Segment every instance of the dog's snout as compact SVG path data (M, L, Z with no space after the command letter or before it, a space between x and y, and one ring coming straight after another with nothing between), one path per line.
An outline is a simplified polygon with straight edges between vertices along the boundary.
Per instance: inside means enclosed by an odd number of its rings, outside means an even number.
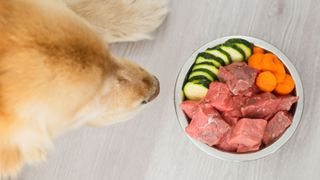
M154 91L150 97L146 100L141 103L145 104L152 101L153 100L159 95L160 91L160 85L159 81L155 76L154 79L153 83L155 88L154 87Z

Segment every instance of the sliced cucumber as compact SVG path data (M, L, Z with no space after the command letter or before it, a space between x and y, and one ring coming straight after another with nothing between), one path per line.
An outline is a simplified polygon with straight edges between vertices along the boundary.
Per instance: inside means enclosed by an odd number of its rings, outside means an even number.
M215 78L214 74L207 70L208 71L197 70L192 72L191 72L188 78L188 81L192 81L192 78L200 76L203 76L207 78L208 80L213 81L215 80Z
M214 65L217 67L221 67L221 64L218 62L211 59L205 59L204 57L200 56L198 56L195 62L195 64L205 63L204 62L215 64Z
M247 59L252 55L253 51L253 44L243 39L237 38L233 38L235 39L231 39L226 42L226 44L233 44L237 46L242 49L245 54L245 58Z
M190 100L200 100L205 97L208 91L208 83L204 85L205 81L195 81L193 82L187 82L184 87L183 90L185 97Z
M216 76L218 73L218 69L213 63L203 62L204 63L196 64L194 65L192 69L192 71L194 71L200 69L206 69L215 74Z
M188 79L188 82L212 82L212 80L210 80L207 76L201 75L196 75L198 76L194 76Z
M245 54L245 59L247 60L252 54L252 49L251 49L245 45L244 44L236 43L235 45L242 49Z
M239 38L232 38L234 39L230 39L225 42L228 43L233 43L231 44L238 43L243 44L247 46L251 49L253 49L253 47L254 45L246 40Z
M219 51L227 56L229 61L229 64L233 62L232 61L230 54L229 56L229 53L228 53L222 49L219 47L221 46L217 47L217 51L218 49Z
M209 74L212 78L213 80L211 81L217 80L218 80L218 79L217 75L213 73L213 72L207 69L202 68L198 68L200 69L197 69L193 71L192 70L192 74L194 72L199 72L199 71ZM189 77L191 75L190 73Z
M233 62L235 62L244 61L245 59L245 53L241 50L243 49L241 49L235 45L229 44L223 44L225 45L221 45L220 48L225 51L230 55Z
M195 77L189 82L194 82L194 83L203 85L205 87L209 88L209 86L211 82L211 81L208 80L208 79L201 77Z
M199 53L196 59L196 62L194 63L198 64L204 62L210 62L214 64L215 66L219 68L220 67L225 65L225 63L222 59L215 56L209 53L205 52L200 52L202 53Z
M224 63L223 65L225 65L230 64L231 60L231 57L227 55L229 54L219 48L214 48L216 49L208 49L204 52L206 52L215 56L222 59Z

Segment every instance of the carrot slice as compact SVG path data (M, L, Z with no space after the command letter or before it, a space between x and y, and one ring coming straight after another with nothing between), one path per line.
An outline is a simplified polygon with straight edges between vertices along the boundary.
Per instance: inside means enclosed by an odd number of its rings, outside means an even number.
M259 70L261 70L261 63L263 56L263 54L259 53L255 54L254 54L251 56L250 57L248 61L248 65L253 68L255 68Z
M278 84L277 85L275 89L275 91L277 94L284 95L290 94L293 90L295 86L294 80L292 78L289 74L286 74L284 79L283 82L282 82Z
M266 53L265 55L264 53L261 63L261 70L265 71L269 71L274 72L276 71L277 67L274 61L274 59L278 58L277 57L271 53Z
M258 76L256 80L256 84L259 89L265 92L270 92L274 90L276 88L277 82L276 78L274 74L268 71L267 71L260 73Z
M274 73L275 77L276 75L277 83L279 83L283 82L283 79L284 81L286 75L286 71L284 66L282 62L277 58L275 58L274 61L276 65L276 71Z
M253 51L254 54L258 53L262 53L262 54L266 51L264 49L256 46L254 46Z

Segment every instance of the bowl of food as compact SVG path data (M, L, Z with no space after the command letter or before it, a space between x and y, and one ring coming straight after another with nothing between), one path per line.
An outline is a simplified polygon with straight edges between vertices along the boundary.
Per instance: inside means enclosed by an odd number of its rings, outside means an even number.
M203 151L212 156L222 159L236 161L245 161L258 159L266 156L276 151L286 143L296 130L301 119L303 108L303 89L300 77L295 67L281 51L272 45L260 39L244 36L228 36L211 41L194 52L182 67L177 78L174 93L174 100L177 117L180 124L185 133L192 142Z

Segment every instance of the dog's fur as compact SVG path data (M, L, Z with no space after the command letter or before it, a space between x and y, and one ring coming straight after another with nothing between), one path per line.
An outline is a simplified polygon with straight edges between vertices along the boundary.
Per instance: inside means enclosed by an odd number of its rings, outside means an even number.
M147 102L157 95L158 82L153 76L131 61L111 56L104 42L134 41L149 37L147 33L151 32L161 24L167 13L167 2L163 0L59 0L2 0L0 4L0 177L15 176L24 164L44 160L48 149L52 146L52 139L64 132L84 124L95 126L101 126L125 120L131 117Z

